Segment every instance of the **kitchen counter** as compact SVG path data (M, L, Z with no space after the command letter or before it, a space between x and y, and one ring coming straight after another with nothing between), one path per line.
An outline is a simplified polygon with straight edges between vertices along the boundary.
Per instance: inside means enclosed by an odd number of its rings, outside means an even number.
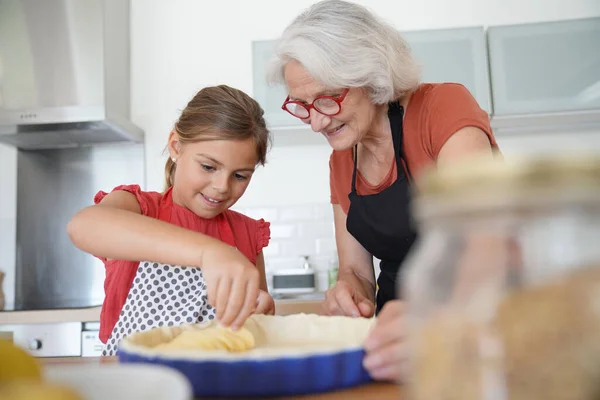
M24 311L4 311L0 312L0 325L29 324L61 323L64 322L98 322L100 319L100 313L101 307L91 307L87 308L67 309L40 310ZM275 298L276 314L281 315L295 314L297 313L318 314L322 313L321 306L324 295L315 295L311 297L307 296L291 296L283 298Z
M101 307L97 307L66 309L36 310L20 311L4 311L0 312L0 325L9 324L40 324L51 323L74 322L99 322Z
M366 399L370 398L380 400L396 400L401 399L401 390L399 386L389 383L372 383L369 384L341 391L312 395L270 398L269 399L273 400L351 400ZM115 363L119 361L114 357L88 358L80 358L74 357L72 358L51 358L41 359L44 365L69 364L92 364ZM203 397L196 400L210 400L209 398Z

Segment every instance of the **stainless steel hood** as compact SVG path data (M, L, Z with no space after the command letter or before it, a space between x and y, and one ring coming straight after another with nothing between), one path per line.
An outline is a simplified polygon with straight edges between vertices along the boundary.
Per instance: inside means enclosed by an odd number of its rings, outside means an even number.
M111 143L143 142L143 131L130 121L130 5L128 0L0 0L0 142L27 150L88 146Z

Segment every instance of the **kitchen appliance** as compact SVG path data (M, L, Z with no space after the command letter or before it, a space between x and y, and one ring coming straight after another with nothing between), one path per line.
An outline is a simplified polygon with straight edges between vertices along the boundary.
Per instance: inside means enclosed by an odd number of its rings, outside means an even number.
M12 341L36 357L101 357L104 345L99 339L99 322L54 322L52 323L28 324L0 324L0 339Z
M82 1L60 0L0 0L0 143L30 150L86 146L110 143L129 143L143 141L143 131L130 121L130 0L90 0Z
M14 301L9 298L0 316L15 312L24 318L8 318L8 324L0 323L0 336L11 339L37 357L99 356L101 352L98 337L98 326L74 317L71 321L44 323L24 323L10 320L36 321L35 316L25 318L26 310L84 309L101 305L104 298L103 286L105 273L103 264L101 260L76 248L71 242L66 231L67 222L79 210L92 204L95 193L99 190L109 191L117 185L125 183L137 183L144 187L144 145L131 145L82 147L67 149L28 151L17 151L17 183L15 293ZM98 316L91 316L93 322Z
M18 148L16 165L2 170L2 174L16 174L16 241L15 245L14 296L7 297L3 312L87 308L101 305L103 301L104 266L101 260L76 248L69 239L66 229L69 220L78 211L93 204L94 195L100 190L109 191L120 184L138 184L145 190L143 131L131 121L130 98L130 0L0 0L0 144ZM79 322L33 323L15 325L0 324L0 336L9 338L39 357L98 355L97 329L92 325Z
M105 269L101 260L76 248L68 236L66 228L71 217L80 210L93 204L94 195L100 190L110 191L116 186L126 183L135 183L144 188L144 145L129 145L81 147L70 149L19 151L17 157L17 204L15 290L15 304L7 304L6 310L33 310L92 307L101 305L104 299L104 285Z
M0 325L0 332L2 337L13 341L17 345L26 350L35 357L58 357L81 356L81 342L82 322L60 322L62 323Z
M275 271L272 277L272 294L294 294L311 293L315 291L315 269L310 265L309 256L302 256L302 268L283 269Z
M81 357L100 357L102 354L104 348L104 344L100 341L99 336L100 322L86 322L82 324L81 339Z

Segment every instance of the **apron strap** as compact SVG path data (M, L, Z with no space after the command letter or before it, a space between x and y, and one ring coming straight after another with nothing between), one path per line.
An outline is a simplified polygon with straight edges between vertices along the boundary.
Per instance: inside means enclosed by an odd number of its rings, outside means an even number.
M351 187L351 191L356 194L356 189L357 169L357 154L358 150L357 145L357 143L354 147L353 154L354 164L352 178Z
M403 150L403 127L404 109L397 100L394 102L389 104L388 109L388 119L389 117L392 132L392 136L394 147L398 178L406 174L408 179L413 180L407 165L405 165L404 160L406 160ZM404 165L407 169L405 173Z

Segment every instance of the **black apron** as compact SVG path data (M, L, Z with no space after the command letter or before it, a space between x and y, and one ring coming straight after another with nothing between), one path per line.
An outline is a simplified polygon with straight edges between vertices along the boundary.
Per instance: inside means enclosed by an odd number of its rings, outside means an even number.
M409 182L405 174L402 162L404 158L402 149L403 127L403 108L397 101L388 105L388 114L392 133L397 171L397 180L388 187L379 193L361 196L356 193L357 157L357 148L355 148L354 167L352 178L352 189L349 195L350 205L347 216L347 230L364 248L381 261L380 266L381 272L377 280L379 289L377 293L377 314L386 302L396 298L396 280L400 266L411 248L416 238L416 233L410 212L410 191Z

